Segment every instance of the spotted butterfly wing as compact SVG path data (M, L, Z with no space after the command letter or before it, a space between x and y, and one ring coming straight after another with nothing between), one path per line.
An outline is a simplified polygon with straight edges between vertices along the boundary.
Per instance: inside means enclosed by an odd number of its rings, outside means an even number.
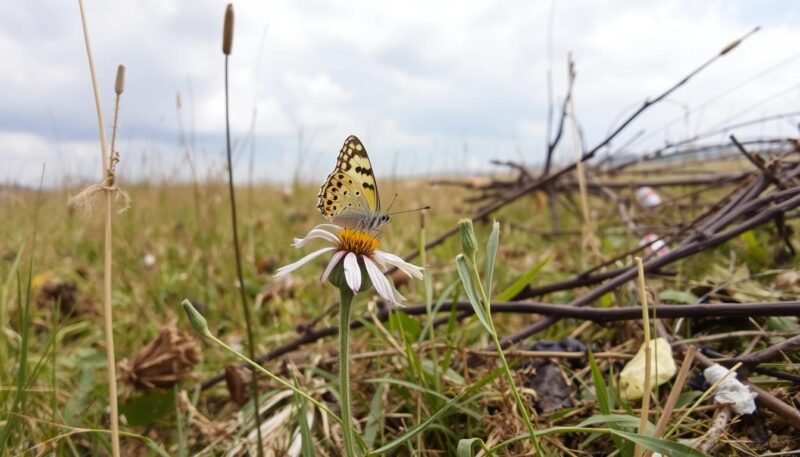
M355 136L349 136L345 141L337 159L337 164L320 189L317 206L323 216L333 223L343 227L363 229L373 229L384 223L388 222L389 218L380 213L380 202L378 190L371 163L365 148L359 139Z

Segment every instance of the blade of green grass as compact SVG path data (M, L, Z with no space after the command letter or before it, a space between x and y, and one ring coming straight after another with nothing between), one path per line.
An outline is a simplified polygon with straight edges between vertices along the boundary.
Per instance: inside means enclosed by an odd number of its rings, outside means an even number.
M549 263L552 257L548 256L535 264L527 271L517 279L497 296L494 300L496 302L508 301L512 299L528 285L529 285L545 266Z
M463 391L454 397L435 413L425 421L410 429L394 440L387 444L379 448L369 452L368 456L376 456L384 454L401 445L409 441L419 433L426 429L441 416L460 401L464 393Z

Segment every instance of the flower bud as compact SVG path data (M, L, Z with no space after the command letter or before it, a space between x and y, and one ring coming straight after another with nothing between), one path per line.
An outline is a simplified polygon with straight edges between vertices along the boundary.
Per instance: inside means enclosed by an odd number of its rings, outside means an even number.
M350 285L348 283L345 276L344 262L344 258L342 258L333 269L328 277L328 281L338 289L351 291ZM359 290L363 292L368 290L372 285L371 280L364 267L363 260L359 258L358 260L359 264L359 269L361 273L361 286Z
M188 299L183 299L182 305L185 312L194 331L202 336L207 337L212 336L208 328L207 322L206 320Z
M477 252L477 241L472 222L470 219L466 218L459 221L459 228L461 236L462 251L468 258L474 259Z

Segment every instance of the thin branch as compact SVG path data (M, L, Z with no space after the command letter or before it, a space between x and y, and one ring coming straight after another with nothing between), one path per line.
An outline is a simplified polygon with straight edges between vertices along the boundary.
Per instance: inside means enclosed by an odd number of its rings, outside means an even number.
M755 29L726 47L719 53L698 67L657 97L651 100L645 100L640 108L633 113L616 129L594 147L583 155L580 160L585 161L593 158L598 151L605 147L630 124L643 113L684 85L696 75L713 63L722 56L729 52L755 31ZM577 163L573 162L554 173L546 175L519 188L509 192L507 196L500 201L493 203L478 210L471 216L472 220L483 220L496 211L514 202L534 190L540 189L555 181L560 177L575 169ZM450 237L458 232L458 227L453 227L427 243L425 248L429 249L442 243ZM405 256L405 260L410 260L418 256L420 252L418 249Z
M532 314L563 318L571 318L596 322L602 324L611 322L636 319L641 317L642 309L638 307L606 308L587 308L539 302L500 302L492 304L491 313ZM738 303L683 305L658 305L657 311L659 318L675 318L679 317L692 318L715 317L720 315L746 317L759 316L790 316L800 314L800 301L776 303ZM327 337L337 335L338 326L330 326L314 330L309 330L293 340L256 359L261 364L291 352L305 345ZM457 312L460 320L473 314L474 309L469 302L443 303L438 312L442 313ZM356 329L377 319L381 322L388 321L391 312L384 309L374 315L365 315L350 322L350 329ZM427 315L429 311L425 304L407 306L394 310L412 316ZM218 375L202 382L201 389L207 389L224 379L224 375ZM444 324L450 320L448 316L435 320L434 325ZM650 305L648 309L649 315L654 315L656 308Z

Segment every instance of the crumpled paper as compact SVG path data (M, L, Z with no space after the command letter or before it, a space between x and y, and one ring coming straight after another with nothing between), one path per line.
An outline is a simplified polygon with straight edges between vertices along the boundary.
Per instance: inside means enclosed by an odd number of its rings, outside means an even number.
M755 400L757 394L749 389L749 387L741 383L736 377L736 373L732 371L717 387L714 397L715 402L720 404L729 403L733 403L732 408L735 413L740 414L751 414L756 410ZM704 377L708 383L713 384L728 373L728 369L718 364L714 364L704 370Z

